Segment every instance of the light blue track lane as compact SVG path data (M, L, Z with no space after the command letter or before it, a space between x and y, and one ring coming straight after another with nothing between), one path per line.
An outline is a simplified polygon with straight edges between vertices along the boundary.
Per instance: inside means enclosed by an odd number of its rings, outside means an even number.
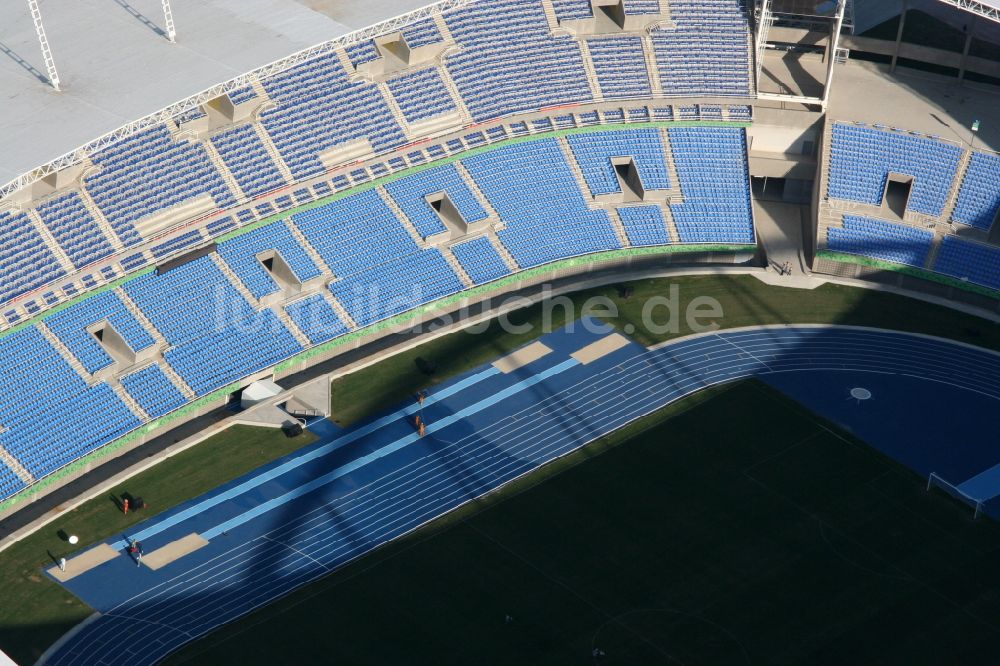
M420 408L419 404L407 406L350 432L326 444L253 477L242 483L210 497L132 534L131 538L144 541L213 507L231 500L276 478L362 438L404 417L414 414ZM462 391L467 390L476 384L499 373L495 367L490 366L482 371L433 393L429 393L424 403L425 408ZM111 544L117 551L126 548L129 544L124 538Z
M294 490L298 502L254 507L207 531L211 544L156 573L137 569L126 562L110 563L92 575L105 577L109 585L124 585L122 578L146 582L110 604L97 604L105 614L68 640L45 663L63 665L104 664L130 666L153 663L192 640L294 590L445 513L642 416L705 387L747 377L770 377L815 371L903 375L939 385L943 396L952 388L1000 400L1000 355L941 340L865 329L792 327L738 331L687 339L652 352L633 345L585 367L566 360L520 383L511 378L508 390L481 381L426 409L433 416L427 437L414 447L397 426L405 411L394 412L394 420L367 432L387 439L365 455Z
M272 499L244 513L202 532L201 536L206 539L211 539L282 505L304 496L313 491L362 467L370 464L420 440L420 435L414 432L378 449L371 453L360 457L287 493ZM430 434L443 429L475 413L493 406L501 401L562 372L578 364L575 360L570 359L502 390L452 415L432 423L426 427L426 432ZM420 406L401 411L407 415L415 413ZM425 401L423 408L427 409L432 403Z

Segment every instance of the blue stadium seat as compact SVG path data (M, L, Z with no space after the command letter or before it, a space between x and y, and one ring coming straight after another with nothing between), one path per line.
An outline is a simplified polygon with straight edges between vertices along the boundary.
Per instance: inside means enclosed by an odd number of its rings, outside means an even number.
M388 86L395 100L400 107L406 121L412 123L428 119L446 113L455 111L455 104L443 82L439 71L434 68L424 68L397 76L389 81Z
M332 307L321 295L314 294L305 298L286 305L285 310L288 315L309 339L312 344L318 344L339 336L348 330L347 325L341 320Z
M334 55L326 54L273 76L264 82L269 97L278 104L276 108L263 112L261 119L293 175L299 180L322 173L324 168L318 157L321 153L356 140L368 139L376 151L381 152L404 145L406 141L401 129L389 110L381 93L375 84L349 81L347 72Z
M994 222L1000 209L1000 155L993 155L982 153L973 153L960 189L956 205L952 215L954 221L988 231Z
M520 111L573 102L586 102L592 99L579 46L574 39L565 35L552 37L540 3L527 0L481 0L443 14L453 37L461 49L446 59L446 65L474 119L481 121Z
M77 269L110 256L113 252L113 248L101 231L97 223L85 207L78 193L72 192L45 203L36 209L41 218Z
M392 260L373 269L351 275L330 285L330 289L359 326L365 326L462 290L463 286L455 272L437 249L429 249Z
M0 384L8 389L0 392L0 421L7 429L0 434L0 444L37 478L47 475L140 425L139 420L106 383L88 386L33 325L5 337L0 348Z
M508 226L498 234L501 240L523 269L564 258L599 251L619 248L620 244L605 210L588 210L583 195L556 140L544 139L512 145L464 159L463 163L487 198Z
M952 236L945 236L943 240L934 268L935 271L990 288L1000 290L1000 248L973 241L968 241Z
M426 237L446 230L438 215L424 199L426 195L444 191L452 202L458 209L465 221L471 223L485 219L487 214L461 177L454 165L448 164L429 169L387 184L386 189L416 228L422 237Z
M103 349L92 334L85 329L106 319L134 352L140 351L153 345L154 341L150 334L143 328L114 292L104 292L85 299L74 306L63 310L47 318L45 323L83 365L87 372L93 373L111 364L112 360Z
M922 268L926 261L934 236L933 232L908 226L860 216L845 215L843 219L843 228L832 227L828 228L828 246L830 250L866 256L895 263L909 265Z
M643 52L643 46L641 37L614 37L592 38L587 41L595 71L597 75L602 95L607 99L644 98L652 94L648 73Z
M629 156L635 159L640 178L645 189L656 190L667 189L671 187L663 144L660 138L659 130L646 128L589 133L569 136L568 140L574 155L583 173L586 182L592 194L599 195L621 192L611 158Z
M618 208L617 211L625 229L631 246L643 246L664 245L671 242L668 229L661 208L655 205Z
M294 237L289 229L284 223L279 222L267 225L235 238L218 246L218 253L254 296L258 299L278 291L280 287L256 257L260 253L269 250L277 250L300 282L306 282L322 274L300 243Z
M676 27L656 27L651 34L663 91L667 96L749 96L752 92L750 59L751 39L745 0L669 0L669 14Z
M255 197L284 185L285 181L267 152L252 124L244 124L217 134L212 139L212 143L218 151L228 169L232 172L240 187L247 196Z
M184 405L186 401L184 396L163 372L159 365L155 363L122 377L121 384L151 418L157 418L174 410Z
M488 237L480 237L475 239L451 246L452 251L458 261L475 284L483 284L500 278L510 274L510 270L491 242Z
M680 243L719 243L750 244L755 242L744 129L696 127L673 127L668 130L672 153L684 200L682 204L672 204L670 208L680 237Z
M895 132L835 123L832 134L828 194L829 198L850 200L873 205L881 205L889 173L894 172L915 177L908 206L910 210L936 216L942 213L962 152L957 146L926 138Z
M66 273L24 213L0 212L0 302L5 303L34 289L57 279Z
M85 179L85 186L124 244L133 245L142 241L133 225L145 216L156 213L201 195L209 194L220 209L235 205L235 199L210 160L203 146L186 140L176 141L163 124L137 133L93 154L93 162L103 168L99 172Z

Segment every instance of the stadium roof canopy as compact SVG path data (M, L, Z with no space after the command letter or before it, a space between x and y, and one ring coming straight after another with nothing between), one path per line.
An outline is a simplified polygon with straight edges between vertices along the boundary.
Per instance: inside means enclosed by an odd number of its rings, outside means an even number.
M1000 0L938 0L945 4L960 8L973 13L995 21L1000 22Z
M29 171L122 126L218 84L296 52L430 4L429 0L186 0L172 2L178 42L171 44L164 34L161 0L42 0L40 9L60 80L61 92L55 91L47 82L44 63L27 2L4 2L0 8L0 184L6 183Z

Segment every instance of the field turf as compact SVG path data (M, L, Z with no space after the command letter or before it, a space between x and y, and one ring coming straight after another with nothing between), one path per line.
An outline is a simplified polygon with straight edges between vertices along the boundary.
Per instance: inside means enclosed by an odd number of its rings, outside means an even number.
M628 298L622 298L617 285L581 291L571 295L574 316L581 316L584 304L594 297L603 297L617 309L617 316L604 318L641 344L649 345L691 334L683 312L692 299L705 296L717 300L724 315L713 322L723 329L766 324L836 324L877 327L938 336L1000 351L1000 325L948 308L889 293L830 284L811 290L769 286L749 275L713 275L641 280L625 283L632 291ZM495 320L483 331L473 333L462 331L443 336L332 382L332 419L345 426L385 410L387 406L401 402L419 390L493 360L566 323L567 309L553 306L547 326L545 309L540 303L510 314L511 324L528 327L520 333L506 332ZM677 288L677 329L654 333L645 326L642 315L643 306L651 296L668 296L672 285ZM420 372L415 361L421 357L437 366L437 373L430 377ZM653 311L655 325L667 324L668 310L660 308Z
M115 534L126 533L131 526L297 449L315 440L315 436L308 432L294 439L286 438L280 430L237 425L161 462L101 496L92 499L0 553L0 648L20 664L32 664L51 643L93 611L62 587L43 575L41 569L52 565L55 560ZM146 510L123 515L117 504L124 492L143 497L150 505ZM78 535L82 542L74 549L60 536L60 532Z
M775 663L992 663L1000 631L1000 525L988 520L971 521L971 510L941 495L923 492L923 480L869 447L832 428L769 387L750 381L704 392L669 407L456 512L179 652L168 663L530 664ZM606 655L593 659L595 647Z
M690 333L682 320L676 331L654 335L641 324L641 307L647 296L668 294L670 285L678 285L681 308L697 296L710 296L719 300L725 315L716 322L723 328L773 323L824 323L875 326L936 335L1000 350L1000 325L946 308L882 292L831 285L811 291L770 287L751 277L719 275L636 281L628 284L634 289L630 298L622 299L616 286L582 291L571 296L579 316L581 305L592 296L606 296L620 309L619 316L607 319L622 330L629 323L636 327L631 336L646 345ZM148 515L124 518L108 496L90 501L72 513L0 553L0 584L4 585L0 606L0 647L20 663L32 663L49 644L90 613L90 609L60 587L41 576L40 569L69 550L57 532L63 528L81 535L81 548L123 530ZM511 322L530 324L529 330L516 334L506 332L495 322L478 335L462 331L444 336L335 381L332 386L333 418L345 425L381 412L423 388L490 361L544 334L542 306L531 306L510 315ZM113 492L118 495L126 491L151 501L153 512L165 510L308 443L305 439L288 440L275 431L238 426L150 469ZM418 372L415 361L419 356L434 362L439 370L432 378ZM565 324L566 311L555 307L549 331Z

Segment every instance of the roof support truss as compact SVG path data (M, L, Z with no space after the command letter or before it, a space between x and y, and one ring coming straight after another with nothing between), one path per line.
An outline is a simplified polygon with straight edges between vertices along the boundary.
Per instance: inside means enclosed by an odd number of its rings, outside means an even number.
M994 6L973 0L938 0L941 2L980 16L987 19L1000 23L1000 7Z
M212 87L121 127L95 140L18 177L0 188L0 200L47 176L80 162L89 155L149 127L154 126L229 92L268 78L333 50L337 46L350 44L396 31L414 22L438 13L466 5L473 0L440 0L435 3L308 48ZM36 0L28 0L33 6Z
M51 51L46 35L40 11L37 0L28 0L28 5L39 42L48 78L50 83L55 90L60 91L60 82Z
M170 0L162 0L162 7L164 16L166 31L166 35L168 39L172 43L176 41L176 31L170 4Z

